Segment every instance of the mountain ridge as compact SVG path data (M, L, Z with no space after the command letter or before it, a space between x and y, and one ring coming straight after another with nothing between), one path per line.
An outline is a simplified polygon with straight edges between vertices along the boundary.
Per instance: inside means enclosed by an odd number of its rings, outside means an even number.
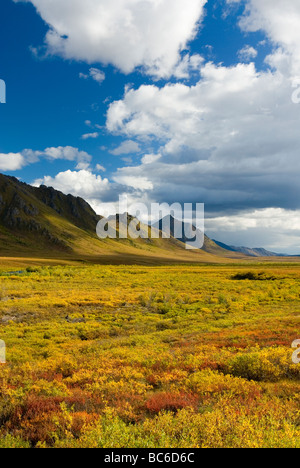
M95 212L86 201L79 197L64 194L51 187L42 186L34 187L18 180L14 177L0 174L0 256L14 257L21 256L44 258L70 258L74 257L95 261L119 263L147 263L156 264L168 262L217 262L222 260L214 256L201 251L192 253L186 251L183 243L173 238L169 240L165 239L99 239L96 233L97 222L103 218ZM145 224L142 229L150 229Z
M227 250L204 234L204 244L201 250L187 251L185 244L189 240L185 233L193 230L192 225L183 225L183 236L179 239L174 238L175 226L181 222L173 218L169 219L171 231L170 239L164 239L162 233L158 239L149 238L145 239L99 239L96 233L97 222L102 219L84 199L60 192L51 187L44 186L34 187L18 180L14 177L0 174L0 256L34 255L47 256L77 256L99 258L105 258L109 256L115 261L134 261L135 257L142 259L147 262L149 258L155 258L158 263L160 257L169 261L206 262L219 262L230 259L241 259L246 254L235 251ZM142 229L150 233L150 226L140 223ZM157 227L160 231L164 220L159 220ZM128 215L128 220L132 220L132 216Z
M222 248L229 251L241 253L251 257L289 257L289 255L272 252L263 248L258 248L240 247L228 245L214 239L213 242L214 242Z
M168 215L154 223L154 227L168 236L170 235L176 238L176 230L179 234L181 233L180 237L177 237L181 242L189 244L195 248L198 241L198 248L199 248L207 253L210 253L216 255L224 255L226 250L219 246L205 234L198 229L191 223L184 222L177 219L170 215ZM165 232L164 225L170 227L169 232Z

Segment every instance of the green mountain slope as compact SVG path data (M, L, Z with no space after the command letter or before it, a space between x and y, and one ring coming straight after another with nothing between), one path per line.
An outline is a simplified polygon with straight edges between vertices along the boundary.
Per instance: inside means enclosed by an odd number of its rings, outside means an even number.
M199 251L186 251L183 239L177 240L173 238L167 239L108 239L100 240L96 234L96 226L101 217L97 215L87 202L80 198L64 194L51 188L43 186L36 188L21 182L14 178L0 174L0 256L5 257L31 256L45 258L66 258L71 257L92 258L96 260L130 263L139 258L141 262L156 261L160 259L171 261L213 262L220 261L225 257L237 258L237 254L229 252L221 248L205 236L204 250ZM149 226L141 224L141 229L150 233ZM128 217L129 223L133 219Z

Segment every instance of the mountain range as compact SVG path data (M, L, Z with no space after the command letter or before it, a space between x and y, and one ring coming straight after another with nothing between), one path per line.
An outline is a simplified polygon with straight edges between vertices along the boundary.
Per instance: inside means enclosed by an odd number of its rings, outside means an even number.
M223 243L216 240L212 241L217 244L220 247L228 251L241 253L247 256L254 257L286 257L289 255L281 254L269 251L263 248L253 248L243 247L229 246Z
M200 250L186 251L185 244L188 239L185 233L192 231L192 226L181 225L183 236L179 239L174 239L174 232L180 228L180 222L172 217L159 221L156 226L157 231L162 231L165 222L170 223L170 238L166 239L161 232L158 239L99 239L96 234L96 225L101 218L86 201L81 198L63 194L51 187L42 186L36 187L26 184L13 177L0 174L0 256L24 256L60 258L80 258L84 260L91 259L104 262L129 263L138 261L142 263L174 261L210 262L223 261L227 259L238 259L247 256L265 256L276 255L260 249L240 249L228 246L204 236L204 245ZM140 223L140 228L150 234L150 226ZM134 219L128 215L128 223ZM117 222L119 231L121 226Z

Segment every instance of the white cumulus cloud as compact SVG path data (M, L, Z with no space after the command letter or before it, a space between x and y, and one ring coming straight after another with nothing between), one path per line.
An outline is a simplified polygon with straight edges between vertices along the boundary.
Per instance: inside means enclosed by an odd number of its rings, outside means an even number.
M121 145L113 150L110 151L110 153L117 156L122 155L137 153L141 151L141 149L140 145L136 142L132 140L129 140L122 142Z
M42 151L29 149L25 149L18 153L14 153L0 154L0 170L5 171L16 171L30 164L36 163L44 158L50 161L63 160L77 162L78 166L83 166L88 167L93 157L86 152L70 146L61 147L49 147Z
M286 68L287 64L290 64L291 72L295 75L300 75L300 4L299 0L246 0L246 6L245 11L240 21L240 25L243 30L249 32L264 31L277 50L275 54L278 60L278 53L285 56L283 68ZM228 3L237 3L245 0L227 0Z
M18 153L9 153L7 154L0 154L0 170L5 172L8 171L15 171L20 169L27 164L22 154Z
M79 76L80 78L87 79L91 78L95 81L100 84L102 84L106 77L105 73L102 71L96 68L90 68L88 74L80 73Z
M87 200L101 196L109 187L109 181L105 178L103 179L100 175L96 175L87 170L73 171L69 170L67 171L58 173L55 177L47 176L36 180L33 184L34 186L38 186L42 185L51 186L57 190L70 194L81 197Z
M68 59L82 60L91 63L112 64L126 74L132 72L136 67L141 67L150 74L160 77L166 77L176 73L187 73L179 68L180 60L180 53L187 48L187 44L195 37L206 0L69 0L24 0L33 4L42 18L50 26L45 41L49 53L56 54ZM184 68L195 66L196 58L186 63Z
M240 60L247 62L252 60L256 58L258 54L257 50L254 47L247 45L245 47L241 49L238 53Z
M299 107L291 102L292 90L289 76L284 76L279 70L258 72L253 63L227 67L208 63L202 68L200 81L196 85L168 84L164 86L144 85L136 89L126 89L123 99L112 103L107 113L107 127L109 131L124 135L128 138L147 138L160 146L156 156L143 157L140 165L118 169L114 179L133 187L133 181L146 179L148 187L152 187L152 196L159 200L184 202L191 199L206 203L208 210L220 212L224 211L272 207L293 208L300 207L300 191L297 174L300 170L299 150L300 136L298 129L300 125Z
M84 140L93 139L97 139L99 136L99 132L95 132L91 133L83 134L81 138Z

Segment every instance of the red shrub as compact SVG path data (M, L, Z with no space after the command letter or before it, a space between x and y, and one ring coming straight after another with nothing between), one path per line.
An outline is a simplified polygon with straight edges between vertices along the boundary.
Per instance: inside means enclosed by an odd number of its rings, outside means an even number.
M60 404L63 400L63 398L53 397L43 397L29 396L26 401L22 406L17 409L13 419L25 421L26 420L30 420L35 419L40 416L43 416L50 413L58 412L60 409Z
M99 415L95 414L88 414L84 412L78 412L80 413L76 413L72 414L72 422L71 431L74 437L76 438L80 438L82 431L83 428L90 425L94 424L99 418Z
M176 412L181 409L189 407L196 408L198 403L198 397L192 394L178 393L161 392L153 395L146 403L146 409L151 413L157 414L163 411L169 411Z

